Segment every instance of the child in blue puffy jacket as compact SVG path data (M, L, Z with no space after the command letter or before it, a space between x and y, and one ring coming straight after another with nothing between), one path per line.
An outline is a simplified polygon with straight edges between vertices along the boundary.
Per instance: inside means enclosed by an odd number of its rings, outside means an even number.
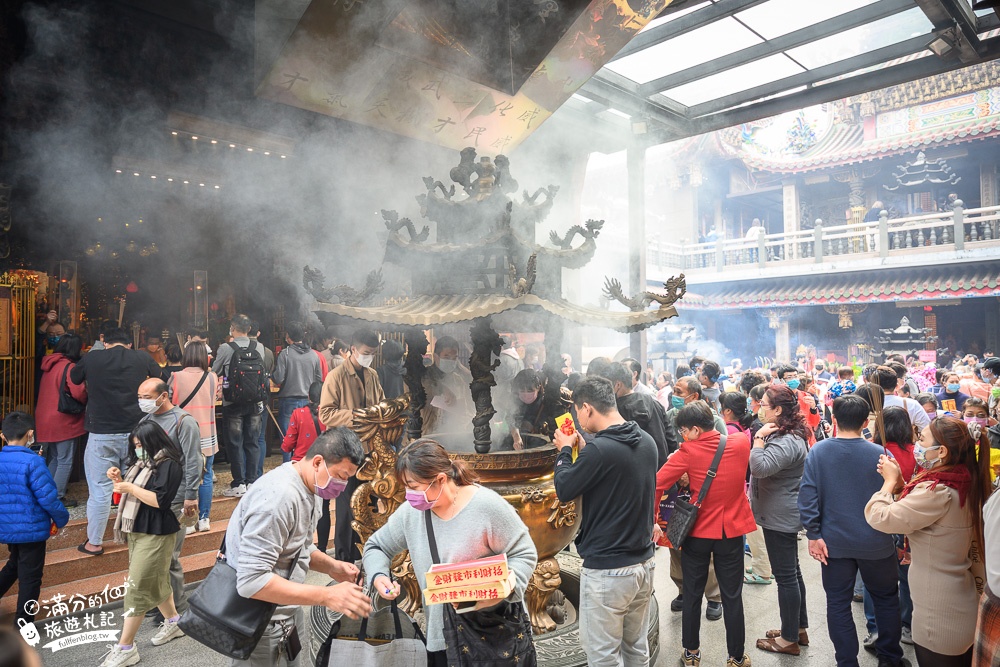
M39 598L46 553L46 544L53 523L60 529L69 522L69 513L59 499L56 485L43 458L29 448L34 443L34 420L24 412L15 411L8 414L2 421L3 447L0 451L0 543L6 544L10 555L7 562L0 572L0 597L6 594L15 582L19 582L16 617L32 623L35 617L25 609L26 603Z

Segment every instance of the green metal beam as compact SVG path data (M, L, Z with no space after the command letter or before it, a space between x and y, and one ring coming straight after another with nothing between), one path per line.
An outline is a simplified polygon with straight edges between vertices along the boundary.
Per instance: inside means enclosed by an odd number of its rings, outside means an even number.
M652 28L637 35L611 59L612 62L645 49L656 45L720 19L725 18L766 1L767 0L725 0L702 8L664 24Z
M700 104L689 107L689 117L694 118L719 112L805 85L811 86L819 82L926 50L929 43L936 37L937 33L929 33L891 45L807 71L783 78L766 84L728 95Z
M875 3L770 40L651 81L638 87L639 95L645 97L751 62L849 30L915 8L913 0L880 0Z
M975 63L965 63L957 59L942 60L936 57L927 57L899 64L873 72L828 83L795 93L739 108L692 120L689 136L710 132L773 116L812 105L829 102L866 92L945 73L975 64L1000 58L1000 36L982 42L983 56Z

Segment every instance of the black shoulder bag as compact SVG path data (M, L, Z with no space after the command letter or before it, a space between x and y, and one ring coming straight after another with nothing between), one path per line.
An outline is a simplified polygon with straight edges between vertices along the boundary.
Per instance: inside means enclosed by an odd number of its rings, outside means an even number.
M209 371L204 371L203 375L189 396L181 403L177 407L183 410L197 394L201 389L209 374Z
M224 534L220 551L220 555L212 569L189 600L189 609L182 614L179 624L185 634L215 651L237 660L247 660L258 644L278 605L274 603L243 597L237 591L237 571L225 561L226 539ZM292 571L301 556L301 549L292 562Z
M712 462L706 474L705 480L700 490L697 500L693 504L680 498L676 500L667 528L667 537L670 543L677 549L681 549L684 542L688 537L696 522L699 509L702 505L716 475L723 453L727 439L727 435L721 435L719 444Z
M59 396L57 408L58 412L65 414L75 415L80 414L85 411L85 404L73 397L67 386L67 377L70 369L71 363L67 363L64 368L60 384Z
M522 603L505 600L498 605L490 609L465 613L460 617L452 605L447 603L443 604L443 633L446 644L447 662L450 667L537 667L536 651L532 639L531 623ZM427 509L424 513L429 547L433 561L436 565L441 562L432 525L431 511Z

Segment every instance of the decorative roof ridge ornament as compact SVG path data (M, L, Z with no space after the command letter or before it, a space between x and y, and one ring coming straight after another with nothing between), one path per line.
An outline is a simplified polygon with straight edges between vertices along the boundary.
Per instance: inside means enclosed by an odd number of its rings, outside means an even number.
M408 231L411 243L422 243L429 237L429 226L425 225L419 234L417 233L414 225L409 218L404 218L400 219L397 211L381 209L381 214L384 220L386 228L392 233L398 236L400 231L404 228ZM437 185L443 187L439 181ZM425 178L425 183L429 180Z
M325 288L325 275L318 269L311 269L307 264L303 270L303 286L317 301L329 303L335 298L343 305L352 306L359 306L383 290L384 284L381 270L372 270L367 276L365 286L359 290L345 284L336 285L332 288Z
M432 192L436 189L440 189L442 194L445 199L450 201L456 192L455 186L453 183L447 190L442 182L431 177L423 177L423 181L428 192Z
M546 194L546 203L551 202L559 190L559 186L553 185L548 185L550 186L538 188L533 195L529 194L528 190L523 190L523 202L533 206L540 194Z
M925 183L955 185L962 179L951 168L944 159L938 159L928 160L924 152L919 151L915 160L902 165L898 165L892 175L896 182L896 186L883 185L884 189L891 191L895 191L902 187L911 187L920 185Z
M604 224L604 220L598 220L590 219L586 221L585 226L577 225L571 226L562 238L556 231L550 231L550 241L555 245L561 249L566 250L572 249L572 242L577 234L587 240L592 240L598 237Z
M519 276L517 268L512 262L509 266L509 276L512 295L517 298L530 294L534 286L537 275L537 253L534 253L527 259L525 272L524 276Z
M672 277L663 283L667 294L663 295L654 292L644 291L631 298L625 295L620 282L616 279L606 277L603 295L609 300L615 300L624 305L634 312L645 310L653 301L659 304L659 309L670 307L677 301L683 298L686 293L686 280L683 273L676 277Z

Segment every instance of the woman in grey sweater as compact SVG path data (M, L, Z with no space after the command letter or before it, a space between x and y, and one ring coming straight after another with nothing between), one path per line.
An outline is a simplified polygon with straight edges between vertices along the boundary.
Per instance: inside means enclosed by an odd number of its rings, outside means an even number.
M757 648L765 651L793 655L800 655L799 645L808 645L806 595L798 559L797 532L802 529L798 506L798 496L807 453L808 428L801 413L795 392L783 385L775 385L768 389L760 403L759 418L764 425L754 437L749 462L751 476L751 504L757 524L761 526L777 587L781 628L767 632L765 637L757 641Z
M396 468L398 478L406 487L407 502L396 510L385 525L370 537L364 548L363 563L368 581L382 598L392 600L400 594L400 586L389 579L391 560L400 552L408 549L420 589L426 588L425 575L433 563L427 537L424 512L430 511L439 555L443 563L461 562L502 554L507 555L509 569L515 581L509 602L522 603L524 594L537 562L537 553L526 526L509 503L499 494L477 484L478 478L461 461L452 461L442 446L433 440L421 439L410 444L400 452ZM427 647L430 665L446 665L442 605L427 606ZM476 610L496 606L496 602L477 602Z

